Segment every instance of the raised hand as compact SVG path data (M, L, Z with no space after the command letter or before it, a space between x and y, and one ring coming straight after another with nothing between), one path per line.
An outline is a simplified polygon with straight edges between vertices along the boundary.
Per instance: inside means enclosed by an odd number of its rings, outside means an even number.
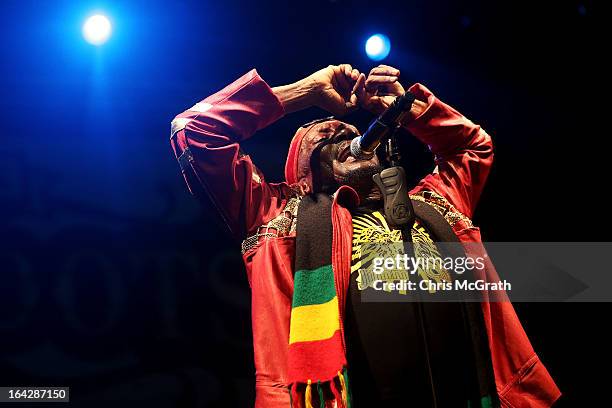
M360 74L354 87L360 106L365 109L375 114L380 114L391 104L396 97L402 95L405 91L403 87L399 82L400 71L393 67L385 65L379 65L371 70L367 77L363 74Z
M307 78L312 85L315 96L313 104L328 111L334 115L341 116L355 110L358 106L358 99L356 93L356 87L360 74L358 70L354 69L348 64L342 64L340 65L331 65L314 73Z

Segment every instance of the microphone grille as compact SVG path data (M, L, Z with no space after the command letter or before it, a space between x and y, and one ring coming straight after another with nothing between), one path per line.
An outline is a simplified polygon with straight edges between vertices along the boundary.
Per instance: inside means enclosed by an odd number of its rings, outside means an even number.
M354 138L351 142L350 146L350 150L352 155L357 158L360 158L361 154L362 154L360 141L361 137L359 136Z
M361 148L361 136L357 136L351 141L350 148L351 155L358 159L368 159L372 157L374 153L366 152L364 152Z

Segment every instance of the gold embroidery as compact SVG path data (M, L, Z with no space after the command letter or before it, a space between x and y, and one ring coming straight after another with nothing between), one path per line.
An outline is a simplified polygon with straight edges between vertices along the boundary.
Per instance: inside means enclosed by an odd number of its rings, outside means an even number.
M444 197L432 191L421 191L409 197L414 200L424 202L430 205L442 215L450 225L453 228L458 222L463 221L466 225L466 227L473 227L472 220L458 210Z
M249 236L244 240L242 241L241 248L243 254L252 249L260 241L289 235L295 232L297 223L297 211L301 197L297 196L288 199L282 212L277 216L265 224L260 226L255 234Z

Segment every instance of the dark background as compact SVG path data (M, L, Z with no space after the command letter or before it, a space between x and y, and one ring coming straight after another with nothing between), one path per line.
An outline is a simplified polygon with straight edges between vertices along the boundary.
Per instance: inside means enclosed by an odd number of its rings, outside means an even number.
M605 13L593 2L385 1L167 1L113 1L2 2L0 33L3 60L0 69L2 140L0 147L0 386L59 385L72 387L72 406L239 407L252 405L254 384L250 327L250 295L237 244L229 239L206 204L200 205L188 195L169 145L170 123L174 116L254 67L271 86L293 82L326 65L348 62L365 73L374 66L362 50L367 36L381 31L390 37L393 49L384 63L400 68L404 85L420 82L488 131L496 142L496 162L475 217L487 241L609 241L607 132L599 128L609 119L597 96L604 93L603 68ZM609 348L609 304L519 304L515 305L534 346L565 395L559 407L582 407L593 401L605 402ZM325 114L313 109L286 117L261 132L244 146L269 179L280 181L289 139L297 125ZM80 25L93 9L107 12L115 30L109 42L98 49L83 42ZM412 163L407 170L414 182L431 169L431 159L425 147L409 141ZM346 119L364 129L371 117L359 112Z

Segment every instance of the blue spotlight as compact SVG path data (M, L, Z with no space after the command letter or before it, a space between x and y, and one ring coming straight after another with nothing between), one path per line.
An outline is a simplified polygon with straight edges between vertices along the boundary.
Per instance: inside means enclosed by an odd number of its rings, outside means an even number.
M82 29L83 35L86 41L93 45L101 45L105 43L110 36L112 29L111 24L109 20L106 16L100 14L96 14L88 18L85 22Z
M375 34L370 37L366 42L365 47L365 51L369 58L375 61L380 61L387 57L390 52L391 45L389 39L386 35L382 34Z

